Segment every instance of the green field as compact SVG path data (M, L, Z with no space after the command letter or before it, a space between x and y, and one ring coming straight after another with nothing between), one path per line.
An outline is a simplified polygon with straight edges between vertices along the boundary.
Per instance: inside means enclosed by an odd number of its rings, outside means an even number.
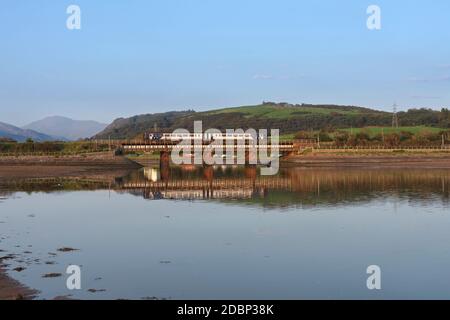
M357 134L360 132L364 132L368 134L371 138L383 133L386 135L393 133L409 132L415 135L422 133L428 133L437 134L447 129L425 126L407 126L403 127L396 128L388 127L375 127L353 128L337 129L333 132L328 133L332 138L337 131L344 131L353 134ZM279 136L281 141L296 139L295 138L295 134L283 134ZM320 130L313 130L315 131L310 131L313 136L319 134Z
M409 127L401 127L397 128L389 127L375 127L355 128L351 128L341 129L342 131L346 131L350 133L356 134L360 132L364 132L368 133L372 137L383 133L385 134L405 132L409 132L413 134L424 133L428 132L431 133L438 133L445 130L445 129L433 127L425 126L411 126Z
M325 108L310 106L295 106L289 107L274 105L256 105L252 106L247 106L227 108L206 112L206 114L213 115L213 114L234 113L243 113L245 117L259 117L275 119L286 119L296 115L314 114L327 115L333 113L337 113L345 115L352 115L360 113L358 110L349 109L347 110L329 108Z
M286 141L293 140L295 138L295 134L282 134L282 136L281 134L279 138L280 140L281 141Z

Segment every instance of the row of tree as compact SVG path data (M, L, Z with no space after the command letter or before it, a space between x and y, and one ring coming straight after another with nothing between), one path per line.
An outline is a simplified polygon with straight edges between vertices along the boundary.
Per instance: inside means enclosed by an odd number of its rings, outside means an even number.
M381 133L371 135L368 131L362 130L355 133L339 130L334 131L326 130L322 130L316 133L309 131L300 131L295 136L296 139L307 139L325 143L330 143L338 147L347 146L351 147L356 146L380 146L393 147L404 146L419 147L440 146L443 144L450 144L450 130L438 132L423 131L415 133L407 131L401 131L397 133L393 132L385 134Z

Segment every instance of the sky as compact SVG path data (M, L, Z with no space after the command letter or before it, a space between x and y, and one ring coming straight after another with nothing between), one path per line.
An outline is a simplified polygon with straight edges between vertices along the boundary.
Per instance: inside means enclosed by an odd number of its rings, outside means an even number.
M20 126L50 115L60 115L78 119L89 119L108 123L117 118L138 114L191 109L198 111L223 107L258 104L263 101L272 101L298 103L358 105L390 111L395 101L401 111L413 107L450 107L450 1L446 0L345 0L177 0L70 0L1 0L0 8L0 121ZM70 30L66 27L67 7L73 3L81 8L81 30ZM381 30L368 30L366 23L369 16L366 11L369 5L378 5L381 10Z

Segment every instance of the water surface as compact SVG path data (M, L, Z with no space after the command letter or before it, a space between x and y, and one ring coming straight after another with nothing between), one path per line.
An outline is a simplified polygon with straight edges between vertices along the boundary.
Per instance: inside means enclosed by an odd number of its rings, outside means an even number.
M450 170L328 169L285 168L277 177L260 177L257 168L173 168L167 173L149 167L117 178L83 177L3 181L0 191L0 248L5 251L0 254L18 254L8 262L8 274L30 287L40 290L39 298L49 299L70 294L72 298L103 299L129 298L134 299L279 299L354 298L367 299L450 298L450 219L449 200ZM80 265L82 272L82 289L70 291L66 288L66 267L71 264ZM382 271L382 291L369 291L366 285L368 265L379 265ZM47 273L62 273L60 277L42 278ZM59 252L64 247L80 249L72 252ZM25 267L21 272L13 271L17 267Z

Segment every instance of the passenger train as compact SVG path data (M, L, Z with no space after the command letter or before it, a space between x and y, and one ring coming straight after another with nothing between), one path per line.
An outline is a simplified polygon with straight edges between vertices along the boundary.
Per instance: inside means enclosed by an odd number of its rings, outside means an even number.
M250 141L254 140L253 134L247 133L187 133L152 133L148 132L144 134L144 140L149 140L158 141L162 140L171 141L180 141L184 139L201 139L202 141L225 140L223 141L231 140L235 141L242 140ZM265 138L261 135L255 137L259 140Z

